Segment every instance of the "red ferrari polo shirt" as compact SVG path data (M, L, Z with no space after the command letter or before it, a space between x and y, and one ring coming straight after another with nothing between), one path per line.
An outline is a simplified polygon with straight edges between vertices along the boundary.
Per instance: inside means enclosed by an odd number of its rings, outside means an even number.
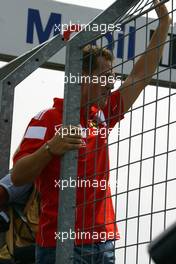
M84 110L80 110L80 123L82 127L86 147L79 150L78 155L78 167L76 187L77 200L75 232L71 230L68 238L75 239L75 245L96 243L107 240L119 239L119 235L114 213L109 182L109 158L107 144L107 137L109 130L113 128L115 124L123 118L123 101L118 90L111 93L106 106L102 112L96 105L92 106L88 115L88 121L86 122ZM39 229L36 238L36 243L43 247L56 247L57 232L58 198L60 185L58 184L60 176L60 157L55 157L49 163L42 172L36 179L35 184L41 196L41 207L39 223ZM21 158L34 152L55 135L58 127L62 124L63 106L63 99L55 98L53 108L41 112L31 120L26 130L25 134L18 151L14 157L14 163ZM75 182L70 180L69 187L75 187ZM59 233L59 238L63 235Z

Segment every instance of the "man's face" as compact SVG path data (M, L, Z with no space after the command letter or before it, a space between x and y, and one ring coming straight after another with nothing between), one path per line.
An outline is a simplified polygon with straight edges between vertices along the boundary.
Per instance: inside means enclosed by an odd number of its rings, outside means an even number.
M108 97L113 86L112 78L109 77L109 75L112 75L110 70L111 66L111 62L107 60L103 57L98 57L97 62L98 62L98 66L96 70L94 71L92 75L92 79L91 83L84 83L82 86L82 91L81 104L83 105L87 103L88 102L92 102L89 104L96 104L102 109L104 108L107 102ZM98 84L97 82L98 79ZM110 80L109 82L107 81Z

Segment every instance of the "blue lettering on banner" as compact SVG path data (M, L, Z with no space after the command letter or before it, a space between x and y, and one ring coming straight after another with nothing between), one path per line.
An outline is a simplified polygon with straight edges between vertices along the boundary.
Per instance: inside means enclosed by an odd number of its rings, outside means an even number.
M124 25L122 28L121 26L123 33L119 32L118 35L117 50L117 58L123 59L121 58L123 58L124 50Z
M112 51L113 51L114 46L113 37L112 33L109 32L105 34L105 38L107 39L108 43L108 44L107 48Z
M61 25L61 14L55 13L51 13L46 26L44 30L42 23L39 10L35 9L28 9L27 31L27 35L26 42L29 43L33 43L34 41L34 28L35 26L36 30L40 44L48 40L53 30L53 36L60 34L60 30L58 29L58 25ZM57 29L56 31L54 30L55 26L56 25L57 25Z
M169 50L167 50L168 54L168 61L164 63L163 62L163 58L165 55L164 51L163 54L163 56L161 58L160 63L159 65L163 67L176 69L176 35L174 34L170 34L169 32L168 36L169 38L168 42L169 40ZM154 30L150 30L150 39L151 39L154 33Z
M38 9L33 9L29 8L28 11L27 26L27 30L26 43L34 43L34 29L36 29L37 36L40 44L48 40L52 36L56 36L54 35L60 34L62 14L51 12L45 28L44 27L41 18L40 13ZM136 32L135 27L131 26L128 27L128 33L126 29L125 31L125 26L121 25L121 31L117 33L117 39L114 39L112 32L109 32L104 35L107 41L107 45L106 47L112 51L115 47L114 43L117 42L116 58L124 59L124 50L125 42L128 41L127 50L127 59L132 60L135 55L135 50ZM160 66L176 68L176 35L167 34L170 38L170 44L168 56L168 62L163 63L161 58ZM154 30L150 30L150 39L152 36ZM96 39L91 43L96 45ZM127 36L124 35L127 34Z
M128 40L128 45L127 58L128 60L132 60L134 58L135 54L135 50L136 32L135 27L130 26L129 29L129 33L124 33L125 29L124 26L121 26L122 30L122 32L118 32L118 34L116 36L118 37L114 39L114 35L112 32L109 32L104 35L107 41L107 45L104 47L106 47L110 50L113 51L113 50L115 46L115 42L117 42L117 44L116 57L122 59L124 58L124 46L126 41ZM91 42L92 45L96 45L97 41L95 40ZM125 34L129 35L126 37L124 37Z
M39 10L35 9L30 9L29 7L28 11L27 28L27 33L26 42L32 44L34 41L34 29L36 29L36 31L38 38L40 44L46 41L50 38L50 35L54 36L58 34L60 34L60 28L62 15L58 13L50 13L50 15L45 28L43 26L42 21ZM135 36L136 38L135 27L129 27L128 44L128 60L130 60L134 57L135 53ZM118 33L117 48L117 55L116 53L117 58L121 58L122 59L124 55L124 43L125 45L124 36L124 26L122 26L122 33L120 32ZM111 52L114 48L113 34L111 32L107 32L109 33L105 34L105 38L106 38L108 43L107 48L111 50ZM96 45L96 40L92 42L92 44ZM57 24L57 30L54 30L56 27Z
M128 60L132 60L134 58L135 54L135 46L136 32L135 27L130 26L129 29L129 35L128 50Z
M132 60L135 55L135 46L136 32L135 27L130 26L129 28L128 39L128 54L127 58L128 60ZM122 28L123 33L118 33L118 37L117 54L117 58L123 59L124 55L124 49L125 39L124 35L125 27Z
M109 50L113 51L113 50L115 46L115 42L117 42L117 46L116 57L122 59L124 58L124 47L126 40L128 40L128 44L127 57L128 60L132 60L134 58L135 54L135 48L136 32L135 27L130 26L129 28L129 32L127 37L124 37L125 34L124 33L125 29L123 25L122 27L121 25L122 31L117 34L117 39L115 38L114 40L113 34L110 32L106 33L104 37L106 38L108 43L106 46ZM94 45L96 45L96 40L91 43Z

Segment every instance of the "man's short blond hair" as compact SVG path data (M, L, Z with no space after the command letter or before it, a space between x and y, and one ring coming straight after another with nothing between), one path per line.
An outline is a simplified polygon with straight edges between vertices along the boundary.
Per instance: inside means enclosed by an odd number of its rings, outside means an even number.
M98 65L97 58L99 57L103 57L108 61L113 61L114 57L112 53L109 49L105 48L101 48L100 46L91 45L89 44L83 48L83 72L90 73L97 69Z

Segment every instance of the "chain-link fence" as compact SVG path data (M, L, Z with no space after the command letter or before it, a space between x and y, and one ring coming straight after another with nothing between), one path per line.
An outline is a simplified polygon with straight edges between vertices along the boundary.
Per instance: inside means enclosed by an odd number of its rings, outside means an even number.
M82 254L86 254L83 246L86 242L87 237L92 238L92 254L91 258L94 262L97 254L94 250L94 244L98 236L105 235L104 239L108 241L107 234L111 231L116 234L116 241L113 246L117 263L151 263L151 259L147 253L147 244L174 219L175 213L174 183L175 179L173 167L175 150L174 141L174 94L175 83L173 72L175 65L175 59L173 55L173 51L175 44L175 38L172 26L164 42L165 46L161 60L159 51L163 45L160 34L164 28L157 33L157 43L151 47L150 42L160 19L149 19L150 13L154 8L153 1L141 1L119 17L113 23L117 24L113 32L91 38L84 38L83 34L77 35L78 40L82 36L83 45L79 44L83 51L80 55L75 52L75 61L78 67L79 55L83 66L78 70L73 63L67 71L77 78L77 82L81 87L83 93L88 90L87 99L82 106L86 115L87 123L81 124L86 133L90 133L85 140L88 148L78 156L78 168L77 168L79 175L77 197L76 220L77 236L81 236ZM124 86L126 78L136 66L140 56L144 58L143 70L143 86L148 86L126 112L124 120L120 122L123 102L118 96L118 88ZM154 49L156 64L156 71L149 70L152 50ZM101 134L92 145L92 150L90 146L92 129ZM104 60L109 59L109 55L105 53L104 49L109 49L116 58L108 65ZM141 81L134 80L128 89L134 90L131 94L132 98L136 88ZM108 97L104 111L100 111L107 95L107 89L113 89ZM69 117L72 109L69 102L64 109ZM170 16L173 20L174 13L173 2L170 1ZM95 53L99 54L98 68L94 68ZM59 226L63 226L63 222L62 215L59 219ZM101 87L101 91L97 90L97 77ZM70 99L74 105L80 103L74 99ZM74 96L72 88L69 97L66 93L66 98ZM73 167L69 176L74 178ZM111 206L111 198L115 212L115 217ZM106 15L110 16L107 10L104 14L106 22ZM99 97L98 102L95 98L96 91ZM85 171L79 170L82 163ZM116 81L114 87L110 79ZM110 167L108 156L108 148L110 155ZM76 124L79 120L75 120L72 124ZM100 46L97 51L95 45ZM70 58L70 65L74 61ZM108 186L110 182L111 193ZM63 203L64 197L60 204L60 207ZM112 129L111 135L107 136ZM63 215L62 209L59 214ZM114 104L115 99L118 105ZM87 31L84 36L88 36ZM65 168L66 175L68 170ZM157 7L160 8L160 2ZM93 104L95 108L91 109ZM119 239L119 230L121 239ZM75 96L80 99L79 95Z

